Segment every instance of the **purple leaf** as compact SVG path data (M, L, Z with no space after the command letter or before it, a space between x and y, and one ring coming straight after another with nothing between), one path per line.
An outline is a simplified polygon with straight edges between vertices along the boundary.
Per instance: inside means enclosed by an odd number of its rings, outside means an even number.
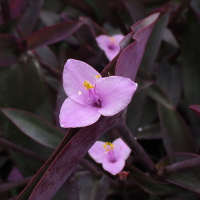
M22 36L25 36L30 33L33 29L36 23L38 16L38 15L43 4L43 1L45 0L29 0L24 10L25 11L22 16L20 20L18 25L18 29Z
M18 198L18 200L27 199L31 200L41 198L41 199L50 200L55 195L58 190L69 176L73 170L79 162L98 138L114 126L118 122L120 117L122 113L120 113L112 117L102 117L99 121L92 125L84 128L74 135L75 136L66 135L61 144L54 153L38 172L33 179Z
M115 74L118 75L130 78L134 80L142 58L148 39L155 24L155 23L159 16L159 13L156 13L138 22L131 27L133 31L132 32L133 34L132 38L136 40L123 50L119 56L115 70ZM123 45L123 40L121 42ZM130 37L130 34L127 36Z
M15 37L8 35L0 34L0 66L5 66L10 65L16 62L18 58L17 51L17 44L18 46L17 39Z
M83 24L83 22L76 20L77 21L66 22L43 28L25 37L25 38L27 42L28 49L32 49L38 47L51 44L65 39L68 37L80 28Z
M193 111L195 112L193 113L196 113L200 118L200 105L192 105L188 107Z
M25 0L14 0L10 2L10 9L11 19L17 18L19 16L25 2ZM2 12L0 14L0 24L1 24L3 23Z
M199 186L200 182L200 171L199 167L195 168L182 171L178 171L167 176L165 178L166 181L174 184L193 192L200 194L200 190ZM160 168L177 163L182 161L193 160L196 158L199 158L199 155L195 154L183 153L175 153L177 154L172 154L163 158L157 165L158 168Z

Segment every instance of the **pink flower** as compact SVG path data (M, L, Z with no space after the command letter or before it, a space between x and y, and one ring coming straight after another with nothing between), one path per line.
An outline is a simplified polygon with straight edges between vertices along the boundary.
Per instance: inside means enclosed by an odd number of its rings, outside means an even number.
M61 108L60 113L60 123L61 127L69 128L70 127L82 127L90 125L94 123L99 119L101 115L106 116L112 116L118 113L124 109L130 102L135 91L137 87L137 84L128 78L117 76L113 76L102 78L100 74L94 69L90 66L84 62L72 59L69 59L66 63L64 67L63 78L63 85L66 93L68 97L64 102Z
M124 35L118 34L119 35L114 35L110 37L110 36L105 35L101 35L96 38L97 43L100 48L104 51L106 56L107 56L108 60L110 61L118 54L120 50L119 43L124 37Z
M102 166L105 171L107 171L112 174L115 175L121 172L124 167L125 163L125 161L129 156L131 151L129 147L125 144L121 138L119 138L113 141L113 143L107 142L106 143L104 142L98 141L90 148L88 152L91 157L98 163L102 163Z

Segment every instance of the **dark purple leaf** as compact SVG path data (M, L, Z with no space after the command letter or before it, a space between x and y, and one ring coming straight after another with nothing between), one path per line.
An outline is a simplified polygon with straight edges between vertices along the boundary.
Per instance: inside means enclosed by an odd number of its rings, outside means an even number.
M192 0L191 3L191 7L193 10L198 20L200 20L200 1L198 0Z
M66 22L58 24L48 27L46 27L35 32L30 34L31 35L26 36L27 46L28 49L32 49L38 47L48 45L65 39L68 37L80 28L83 24L84 23L78 20L76 21Z
M200 182L200 171L199 167L195 168L182 171L179 171L175 173L169 174L171 175L166 175L165 179L166 181L174 184L193 192L200 194L200 190L199 186ZM158 169L159 168L177 163L182 161L187 160L189 161L190 159L199 158L199 155L186 153L177 153L168 156L162 159L157 165Z
M130 78L134 80L140 64L148 39L155 24L155 23L159 16L159 13L156 13L138 22L131 27L134 33L132 37L135 41L132 43L122 51L118 58L115 70L115 74L118 75Z
M142 172L133 166L129 165L127 165L127 169L131 172L130 173L129 177L133 179L136 183L139 186L145 191L151 194L160 195L168 194L171 193L184 191L181 188L173 186L174 185L166 183L159 181L158 181L147 175Z
M146 73L150 75L155 67L155 64L158 52L159 52L159 48L163 39L164 32L166 29L169 19L169 14L168 12L166 13L161 15L159 19L158 19L156 23L148 40L147 45L145 50L144 55L142 59L140 68L144 70L145 72Z
M198 126L198 130L195 133L199 141L199 118L195 115L188 109L187 108L191 105L198 105L200 101L200 94L198 88L200 84L200 80L199 76L200 72L199 63L200 48L199 47L200 39L199 34L200 36L200 24L199 22L195 17L192 11L188 12L187 20L187 24L183 32L183 40L181 52L182 62L183 91L185 103L186 112L188 113L190 122L193 126L194 131L195 130L194 126Z
M163 137L163 141L165 145L166 150L168 153L179 152L185 152L196 153L197 151L197 146L195 143L195 141L190 128L182 117L178 112L178 111L174 109L170 109L161 105L158 107L159 111L159 115L161 122L161 129Z
M129 14L131 17L134 23L135 22L136 22L144 18L145 18L146 14L145 8L144 7L141 2L136 0L137 1L133 0L135 1L131 0L126 0L128 1L123 1L123 2L125 5L126 10L130 13Z
M78 186L79 196L79 200L94 200L96 199L101 200L105 200L107 195L109 186L109 182L108 177L105 176L105 175L99 180L93 177L92 174L84 174L78 181Z
M18 29L20 33L22 36L26 36L28 34L33 30L35 25L38 18L39 13L42 6L44 0L30 0L26 2L26 6L25 7L24 12L20 20L18 25Z
M60 131L54 127L54 126L42 119L30 113L15 109L4 108L2 111L22 132L34 140L43 145L54 149L59 145L62 140L63 136L64 138L65 133Z
M15 37L8 35L0 34L0 66L7 66L12 64L16 62L18 58L17 51L17 45L18 47L17 39Z
M200 118L200 105L193 105L189 106L190 109L193 110Z
M18 198L18 200L26 199L29 197L30 200L37 199L39 196L41 199L50 200L55 195L58 190L69 176L73 170L97 139L115 125L119 121L120 113L112 117L101 117L101 119L93 125L83 128L73 136L68 135L64 138L61 144L54 153L40 170ZM46 191L44 194L44 190Z

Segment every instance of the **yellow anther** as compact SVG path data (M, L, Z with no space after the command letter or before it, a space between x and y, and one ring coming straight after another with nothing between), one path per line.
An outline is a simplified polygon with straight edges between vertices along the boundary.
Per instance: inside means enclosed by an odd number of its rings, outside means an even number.
M101 75L96 75L95 78L97 78L101 77Z
M105 142L103 146L103 148L107 151L113 150L114 148L114 144L113 144L110 142Z
M90 83L90 82L86 80L85 82L84 80L83 86L87 89L91 89L95 87L95 86Z
M115 45L116 45L116 39L114 37L110 37L109 41L110 39L110 44Z

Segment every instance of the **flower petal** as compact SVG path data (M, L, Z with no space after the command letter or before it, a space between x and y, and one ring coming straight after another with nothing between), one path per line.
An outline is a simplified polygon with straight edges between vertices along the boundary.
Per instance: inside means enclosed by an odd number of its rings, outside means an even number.
M104 170L107 171L112 174L115 175L122 171L123 167L124 169L125 161L123 159L119 159L115 161L117 162L111 162L107 159L104 159L102 165Z
M101 114L97 112L97 108L95 107L86 106L79 104L75 102L69 98L67 98L64 102L61 108L59 118L60 116L60 123L61 127L69 128L82 127L90 125L94 123L100 118Z
M72 59L68 59L64 67L63 76L63 86L66 93L71 99L80 104L85 105L87 104L88 95L88 91L83 85L84 81L88 81L93 85L97 79L95 76L99 76L98 80L99 79L101 78L101 75L93 68L89 65L84 62L78 60Z
M103 78L97 81L96 84L96 91L99 96L101 103L101 108L98 108L98 112L105 116L112 116L118 113L124 109L130 102L135 91L137 87L137 83L136 83L132 81L128 78L126 78L118 76L111 76L109 77Z
M124 141L120 138L117 139L113 141L114 148L113 151L116 158L117 156L117 159L122 159L126 160L129 156L131 152L131 150Z
M102 163L106 156L105 152L105 148L104 150L103 146L105 143L106 142L96 141L98 142L94 142L96 143L90 148L88 152L91 157L98 163Z
M124 37L123 35L119 34L118 35L110 36L112 37L105 35L101 35L96 38L96 40L98 44L98 45L105 53L108 59L111 60L118 54L120 50L119 43ZM113 48L108 48L111 46L109 45L113 45ZM113 44L111 43L113 42ZM114 40L114 43L113 41Z

